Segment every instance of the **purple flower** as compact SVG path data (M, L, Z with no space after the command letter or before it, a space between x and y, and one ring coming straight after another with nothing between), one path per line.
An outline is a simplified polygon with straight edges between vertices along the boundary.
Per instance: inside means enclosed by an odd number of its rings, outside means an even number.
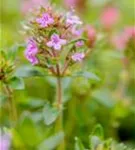
M66 23L69 25L82 25L82 22L79 17L73 14L73 12L69 12L68 14L67 12L67 16Z
M50 47L52 47L56 50L61 50L61 47L66 44L66 40L64 39L60 39L59 35L54 33L51 37L51 39L48 43L47 41L47 46Z
M76 47L80 47L84 45L84 41L80 40L82 41L77 41L76 43Z
M2 135L0 132L0 150L9 150L11 141L10 136L11 135L5 134Z
M37 18L36 21L36 22L40 24L41 27L47 27L52 24L54 23L54 19L49 15L51 14L45 13L44 13L41 18Z
M77 62L81 62L85 56L86 55L82 52L78 53L76 53L71 56L73 57L71 57L73 61Z
M38 49L36 43L33 39L29 39L26 50L25 51L25 56L32 64L33 65L34 65L38 63L38 59L36 57L37 52L38 54Z
M82 35L83 31L82 29L76 29L76 27L73 27L72 30L72 34L78 37Z

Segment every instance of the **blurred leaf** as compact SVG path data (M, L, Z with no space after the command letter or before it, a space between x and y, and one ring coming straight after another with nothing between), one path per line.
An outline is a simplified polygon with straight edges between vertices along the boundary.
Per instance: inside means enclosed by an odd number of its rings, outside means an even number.
M21 121L17 127L17 130L23 141L26 145L34 147L35 146L40 142L41 138L39 133L36 127L36 126L31 118L31 116L27 113L25 113L23 117L22 115Z
M85 149L80 139L76 137L75 140L75 150L85 150Z
M95 81L100 81L100 78L95 74L91 72L85 71L83 72L78 72L72 75L74 77L83 77L88 79L97 80Z
M14 89L21 90L25 88L24 82L22 78L14 77L10 79L9 83L10 87Z
M112 93L110 93L110 91L106 89L100 89L102 90L97 90L92 93L92 96L101 104L105 106L110 108L113 107L114 107L115 103L114 99L113 98Z
M53 150L63 141L64 137L64 133L62 132L60 132L52 136L47 139L44 140L39 146L38 150Z
M89 136L90 142L90 146L91 150L95 150L102 142L101 139L102 141L104 137L104 133L103 128L99 123L98 125L96 125L92 131L91 135Z
M8 52L8 58L14 61L15 60L17 55L19 52L24 50L26 45L24 44L16 44L10 48Z
M0 105L1 107L3 103L4 104L8 97L6 95L2 93L0 93Z
M13 138L12 136L12 141L15 149L21 149L23 147L24 149L24 144L22 139L18 132L16 132L18 131L13 128L11 130L11 131Z
M28 99L27 107L28 106L32 108L36 108L43 107L45 103L45 100L37 98L32 98Z
M52 124L57 118L59 114L59 111L55 108L52 107L48 104L46 104L43 111L43 115L45 124L48 125Z
M92 131L92 134L91 135L97 136L101 139L105 138L104 137L104 132L103 127L99 124L97 125L96 125Z
M42 71L40 71L42 70L38 68L33 66L27 65L25 65L20 67L16 70L15 74L16 76L21 77L26 77L39 76L43 76L46 74Z

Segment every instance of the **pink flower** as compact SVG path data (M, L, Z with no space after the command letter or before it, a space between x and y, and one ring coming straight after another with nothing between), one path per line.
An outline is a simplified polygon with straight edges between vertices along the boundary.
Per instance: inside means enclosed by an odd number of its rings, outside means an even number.
M32 64L33 65L34 65L38 63L38 59L36 57L37 52L38 54L38 49L36 43L33 39L29 39L26 50L25 51L25 56Z
M66 23L69 25L82 25L83 24L79 17L73 14L73 12L69 12L68 14L67 12L67 16Z
M73 61L77 62L81 62L85 56L85 55L82 51L81 53L77 52L78 53L73 54L71 58L72 58Z
M51 14L45 13L44 13L41 18L37 18L36 20L38 24L39 23L41 27L47 27L52 24L54 23L54 19L49 15Z
M59 35L54 33L51 37L51 39L48 43L47 41L47 46L50 47L52 47L56 50L61 50L61 47L67 43L65 39L60 39Z
M93 47L94 44L96 40L96 32L95 28L91 26L87 26L86 29L86 33L88 37L88 43L89 47Z
M112 39L112 43L117 49L122 50L123 50L127 47L128 43L131 39L135 40L135 27L126 27L122 33L118 35L113 37Z
M112 28L112 26L113 26L118 22L120 15L119 10L117 8L113 7L106 7L103 11L101 15L101 18L100 19L103 26L108 29Z
M96 36L96 32L95 28L91 27L93 26L88 26L87 28L87 32L89 40L93 41L94 39L95 41Z
M112 39L112 43L116 48L120 50L124 50L126 47L126 42L127 44L126 40L127 41L124 36L120 35L116 35L118 36L114 36Z
M10 147L11 139L10 135L6 134L2 135L0 132L0 150L9 150Z
M135 38L135 27L129 26L130 27L126 27L124 30L125 37L129 38L127 39L134 38Z
M76 43L76 47L82 47L84 45L84 41L80 40L82 41L77 41Z

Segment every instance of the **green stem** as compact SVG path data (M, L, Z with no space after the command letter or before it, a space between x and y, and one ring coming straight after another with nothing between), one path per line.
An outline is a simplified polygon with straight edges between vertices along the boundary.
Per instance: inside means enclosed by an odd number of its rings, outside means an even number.
M56 102L58 110L60 111L60 114L57 120L56 119L55 130L58 134L58 132L63 131L63 119L62 104L62 81L61 77L57 77L57 102ZM58 145L57 150L65 150L65 148L64 139L59 146Z
M10 111L11 115L10 113L11 119L13 122L17 120L17 111L15 102L13 96L13 92L11 88L10 90L10 88L7 84L6 87L5 87L8 98L9 103L10 107Z

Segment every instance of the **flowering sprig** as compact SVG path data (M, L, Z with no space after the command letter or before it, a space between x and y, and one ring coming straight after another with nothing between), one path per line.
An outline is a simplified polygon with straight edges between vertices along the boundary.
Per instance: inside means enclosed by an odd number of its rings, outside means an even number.
M72 65L76 64L74 63L79 63L83 61L89 52L88 41L83 37L83 33L84 29L82 27L83 22L82 22L78 16L76 16L74 10L73 10L65 15L64 13L59 13L55 11L50 7L49 6L45 8L41 7L38 11L29 22L28 25L29 27L27 31L28 35L28 40L29 38L25 52L25 56L28 61L33 65L36 65L40 67L45 68L50 71L52 75L56 77L57 80L56 101L55 105L59 112L60 112L56 122L56 131L63 130L62 124L62 111L63 107L62 92L62 77L66 76L68 75L69 77L68 71ZM64 148L64 143L61 143L59 150L65 149Z
M77 15L76 17L74 10L73 10L65 15L61 13L56 12L49 6L45 8L41 7L38 11L33 17L33 19L29 21L28 26L30 27L28 33L28 40L29 38L25 52L25 56L29 62L33 65L36 65L48 68L54 76L62 76L64 75L62 70L65 70L64 73L66 73L66 70L71 66L75 63L80 62L85 58L85 54L87 53L88 49L86 40L82 37L83 33L82 23L83 25L83 23ZM64 50L66 55L64 56L65 60L61 62L61 58L64 52Z

